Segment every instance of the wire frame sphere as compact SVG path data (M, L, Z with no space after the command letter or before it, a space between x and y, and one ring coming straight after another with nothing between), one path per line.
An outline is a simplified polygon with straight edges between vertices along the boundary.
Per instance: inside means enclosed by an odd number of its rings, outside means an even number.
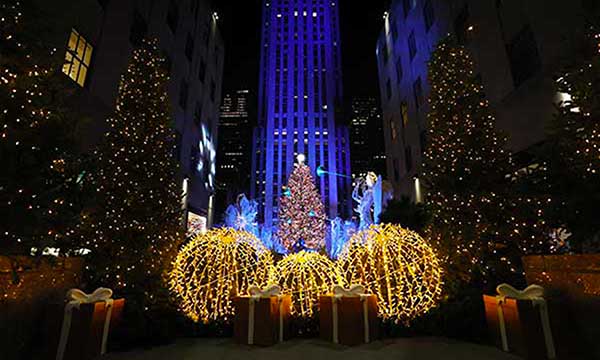
M280 285L283 293L291 295L293 304L292 315L307 317L311 317L318 304L320 295L331 293L333 287L336 285L344 284L344 280L336 263L335 263L325 256L318 253L302 251L294 254L288 255L276 264L271 275L271 283Z
M442 268L439 260L434 251L424 239L415 232L408 230L396 225L375 225L354 235L346 245L339 259L340 266L346 281L351 284L361 284L378 297L379 314L382 318L409 324L411 320L425 313L437 305L442 291Z
M253 285L266 286L269 274L273 264L273 257L260 240L250 233L227 228L212 230L203 235L199 235L183 247L176 259L170 277L170 288L180 301L180 308L188 317L197 322L226 321L231 318L234 313L232 300L236 295L246 294L248 288Z

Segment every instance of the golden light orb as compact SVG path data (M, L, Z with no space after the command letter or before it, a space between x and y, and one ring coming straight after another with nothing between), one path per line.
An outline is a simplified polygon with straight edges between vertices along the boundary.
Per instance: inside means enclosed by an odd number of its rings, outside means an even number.
M232 317L234 310L232 300L237 294L246 294L248 288L253 285L266 286L269 273L273 265L272 255L259 239L247 232L230 229L216 229L199 235L183 247L176 259L170 277L170 288L180 301L180 310L193 320L206 322L218 320L226 320Z
M330 293L335 285L344 285L344 280L336 263L335 263L325 256L318 253L302 251L294 254L288 255L276 264L271 274L270 283L277 284L281 287L283 293L291 295L293 304L292 315L307 317L311 317L314 313L319 301L319 296Z
M344 248L338 261L347 284L363 284L370 293L378 295L379 317L408 324L417 317L425 313L437 305L442 291L442 269L438 258L434 251L424 239L415 232L408 230L396 225L383 224L385 225L375 225L354 235Z

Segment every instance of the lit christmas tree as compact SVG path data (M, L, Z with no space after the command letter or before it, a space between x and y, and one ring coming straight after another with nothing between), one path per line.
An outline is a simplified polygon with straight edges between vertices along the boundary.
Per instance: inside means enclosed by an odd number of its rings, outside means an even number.
M474 65L466 49L452 45L447 41L441 43L433 55L430 63L429 76L431 83L429 122L429 140L423 167L433 219L430 229L432 237L448 259L448 273L466 280L472 277L474 269L490 280L494 275L505 281L510 281L505 276L519 272L519 256L546 248L544 242L549 234L546 230L542 211L543 201L523 196L516 191L512 177L513 166L510 154L503 149L507 140L495 130L495 119L483 92L483 87L474 74Z
M288 251L299 251L304 249L315 250L321 249L325 245L326 225L326 218L322 201L309 167L304 164L304 158L300 154L299 162L290 176L287 187L283 195L280 200L279 217L279 225L277 235L280 242Z
M182 188L177 179L178 165L174 157L175 139L167 92L168 78L165 61L162 57L155 41L144 41L142 47L134 51L130 65L121 80L116 112L109 121L110 129L95 154L97 170L91 175L93 185L97 190L96 206L91 213L86 215L84 228L87 232L85 247L91 249L88 272L94 285L114 288L118 295L125 295L132 308L151 312L169 304L165 280L184 237L182 225Z
M577 62L568 68L557 80L558 94L560 98L558 113L553 122L550 137L551 151L546 152L543 159L550 169L545 177L537 177L540 183L550 183L552 194L556 198L550 209L556 212L562 226L571 234L569 241L572 250L596 252L600 251L600 223L598 219L597 211L600 200L600 34L599 27L590 26L587 37L582 47L582 52L574 56Z
M11 1L0 3L0 160L2 167L0 174L0 248L6 253L28 254L33 247L40 251L49 246L61 247L64 252L71 247L69 228L78 220L77 196L81 179L76 171L75 161L77 150L77 131L80 117L67 106L67 101L73 90L65 85L64 76L56 71L61 66L51 50L44 47L37 37L43 30L39 25L39 19L28 1L24 7L22 2Z

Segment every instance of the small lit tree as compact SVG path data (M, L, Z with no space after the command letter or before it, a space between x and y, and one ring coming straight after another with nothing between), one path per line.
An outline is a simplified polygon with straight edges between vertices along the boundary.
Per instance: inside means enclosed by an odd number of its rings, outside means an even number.
M279 211L279 222L277 236L282 245L289 251L297 251L305 249L314 250L320 250L325 244L325 239L327 223L323 204L309 167L302 162L304 161L299 161L291 175L288 181L288 185L283 195L280 200Z

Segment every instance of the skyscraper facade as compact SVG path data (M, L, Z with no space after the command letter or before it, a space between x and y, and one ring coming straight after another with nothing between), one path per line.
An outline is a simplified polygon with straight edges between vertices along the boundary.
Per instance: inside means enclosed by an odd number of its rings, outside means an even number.
M587 22L584 14L592 14L597 7L597 1L572 2L567 6L561 0L528 1L528 6L522 6L523 2L510 0L494 1L464 0L394 0L384 16L383 27L376 47L386 149L388 174L394 186L396 196L406 195L417 201L421 200L420 170L428 140L427 130L428 96L431 85L428 80L428 63L438 43L450 34L460 44L465 46L473 56L475 72L483 84L486 97L495 113L496 127L508 136L508 149L519 158L526 159L518 166L528 166L527 161L545 139L546 130L555 113L557 97L553 76L564 66L564 61L577 51L577 39L581 37Z
M364 96L352 98L351 105L350 140L352 151L352 177L355 179L366 176L368 172L373 172L386 178L386 160L381 111L377 100L373 97Z
M350 162L348 131L339 120L342 101L342 80L338 4L337 0L264 0L263 7L261 61L259 91L259 117L254 136L251 195L263 205L262 217L267 227L276 224L279 199L293 169L298 154L305 154L307 164L316 176L319 166L326 171L319 171L318 184L327 214L330 218L349 215L350 178L342 177L350 173Z
M251 164L250 160L251 142L250 136L252 129L250 120L256 116L252 106L252 95L249 90L243 89L226 93L222 101L219 126L217 161L218 165L217 176L217 213L223 212L228 205L234 202L240 193L248 194Z

